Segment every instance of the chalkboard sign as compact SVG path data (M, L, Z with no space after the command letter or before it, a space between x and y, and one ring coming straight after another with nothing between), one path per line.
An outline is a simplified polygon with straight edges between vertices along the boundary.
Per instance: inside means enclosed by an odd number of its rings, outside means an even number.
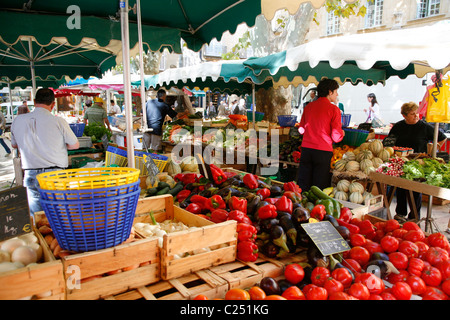
M27 197L27 192L25 187L20 186L0 192L0 241L6 240L32 231L29 209Z
M324 221L316 223L306 223L301 225L314 243L322 254L324 256L346 251L351 249L347 242L343 238L332 224L328 221Z

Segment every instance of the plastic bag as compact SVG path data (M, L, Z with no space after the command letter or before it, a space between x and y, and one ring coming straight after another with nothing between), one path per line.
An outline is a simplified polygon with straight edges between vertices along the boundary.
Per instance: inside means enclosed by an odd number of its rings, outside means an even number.
M429 122L450 123L450 78L446 80L442 80L442 87L435 87L428 89L426 121Z

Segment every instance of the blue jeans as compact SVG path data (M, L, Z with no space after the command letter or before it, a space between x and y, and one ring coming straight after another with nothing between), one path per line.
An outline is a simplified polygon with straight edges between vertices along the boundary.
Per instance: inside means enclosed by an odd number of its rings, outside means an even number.
M7 144L5 142L1 137L0 139L0 143L3 147L5 150L7 154L11 153L11 151ZM0 129L0 137L3 133L3 129Z
M62 170L58 168L52 168L50 169L26 170L24 170L24 175L23 186L27 188L27 193L30 215L34 218L35 212L42 211L42 208L40 202L40 194L38 189L39 183L36 177L39 174L44 172Z

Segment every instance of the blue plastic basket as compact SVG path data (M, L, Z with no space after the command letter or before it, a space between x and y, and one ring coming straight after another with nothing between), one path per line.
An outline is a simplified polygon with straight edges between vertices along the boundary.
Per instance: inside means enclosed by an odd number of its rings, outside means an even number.
M297 120L297 116L295 115L281 115L279 116L278 117L278 122L281 127L291 127L295 126Z
M137 191L139 188L140 182L138 179L136 182L129 184L122 185L105 188L88 189L76 190L68 189L70 190L49 190L38 188L40 195L40 199L43 200L61 201L86 200L115 197Z
M348 127L350 123L351 118L351 114L342 114L341 117L342 127Z
M109 197L97 199L63 201L47 200L41 199L40 202L59 245L63 249L78 252L92 251L112 247L120 244L127 240L130 234L140 193L140 188L133 192L113 197Z
M68 125L70 126L70 127L77 137L82 137L83 135L84 130L85 126L85 123L73 123Z

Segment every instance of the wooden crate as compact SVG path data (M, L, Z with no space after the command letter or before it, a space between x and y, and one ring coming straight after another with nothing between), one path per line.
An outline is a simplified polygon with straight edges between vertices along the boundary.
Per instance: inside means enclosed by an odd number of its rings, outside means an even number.
M47 245L41 234L35 229L33 230L38 239L43 251L43 258L44 262L0 274L0 300L16 300L31 296L35 300L37 295L43 295L40 300L65 300L65 280L63 274L63 266L61 262L56 260Z
M160 280L160 262L159 251L157 245L157 239L139 239L132 242L105 249L94 251L70 255L62 258L67 286L67 300L92 300L99 299L156 282ZM127 268L132 266L136 266L133 270L123 271L113 274L107 274L117 270Z
M151 300L191 300L200 294L204 295L209 299L219 298L224 296L229 287L226 281L214 273L207 269L203 269L175 279L163 280L151 285L135 289L124 293L109 297L106 299L113 300L136 300L140 299Z
M221 223L214 223L178 207L173 205L173 197L170 195L164 195L147 198L139 199L136 211L136 215L135 222L144 222L151 223L151 219L148 213L153 211L156 221L161 222L168 219L175 219L183 223L188 226L198 228L168 234L163 236L163 242L161 250L161 279L166 280L173 279L199 270L229 262L235 260L237 240L236 228L237 222L233 220L226 221ZM210 251L175 259L175 257L191 251L199 250L206 247L210 247Z
M138 237L131 242L105 249L68 255L58 260L64 273L64 284L67 300L93 300L97 299L144 285L159 281L160 277L160 264L159 251L157 247L157 241L154 239L143 239ZM35 214L37 223L46 216L44 212L39 212ZM56 259L44 239L45 246L54 261ZM132 266L136 266L133 270L123 271L113 274L117 270L121 270ZM42 237L38 231L36 232Z
M226 280L229 286L228 290L234 288L239 288L243 289L251 287L259 283L263 277L269 277L276 278L283 275L285 266L290 263L307 261L306 254L303 251L299 254L291 255L283 259L270 259L260 254L258 258L255 262L244 262L240 260L237 260L231 263L209 268L209 270L213 272L225 280Z

